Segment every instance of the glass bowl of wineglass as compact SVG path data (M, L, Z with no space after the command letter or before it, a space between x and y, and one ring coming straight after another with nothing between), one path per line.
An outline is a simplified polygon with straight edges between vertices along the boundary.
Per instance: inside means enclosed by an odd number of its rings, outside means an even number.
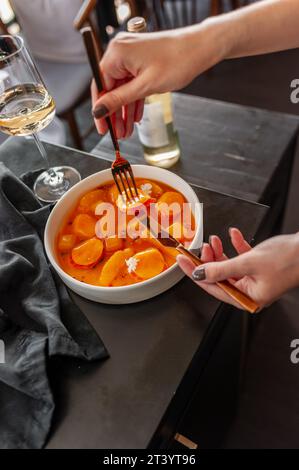
M19 36L0 35L0 131L13 136L33 136L39 151L47 168L37 178L34 184L34 194L43 202L56 202L69 189L82 179L76 169L68 166L62 166L50 167L45 149L37 134L53 120L55 113L55 102L46 87L40 75L28 50L25 46L23 38Z

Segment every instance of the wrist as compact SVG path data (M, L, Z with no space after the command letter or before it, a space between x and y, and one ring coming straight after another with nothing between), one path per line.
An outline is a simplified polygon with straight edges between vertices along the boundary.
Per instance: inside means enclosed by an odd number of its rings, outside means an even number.
M291 243L292 249L290 250L291 258L290 263L291 261L291 268L293 268L289 270L293 272L294 282L294 286L299 286L299 232L295 233L295 234L291 235Z
M202 34L206 36L206 40L212 44L213 48L213 59L216 63L226 59L230 57L233 50L237 41L236 36L236 30L232 26L229 14L223 14L221 15L209 17L200 24Z

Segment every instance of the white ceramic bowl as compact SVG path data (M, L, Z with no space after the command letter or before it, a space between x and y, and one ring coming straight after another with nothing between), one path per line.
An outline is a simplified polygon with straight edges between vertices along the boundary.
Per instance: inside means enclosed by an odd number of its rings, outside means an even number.
M82 180L69 190L59 201L53 209L48 219L45 230L45 247L47 255L52 265L66 285L72 290L83 297L98 302L112 304L124 304L136 302L151 298L165 291L177 283L184 275L176 263L165 271L151 279L132 285L117 287L106 287L90 285L74 279L69 275L59 266L55 250L55 246L58 232L66 217L74 209L80 197L89 191L102 184L112 180L110 168L94 174ZM196 226L196 232L190 248L196 252L201 245L203 237L203 231L202 208L195 193L188 183L175 174L167 170L153 166L139 165L133 165L134 173L135 176L160 181L181 192L192 205Z

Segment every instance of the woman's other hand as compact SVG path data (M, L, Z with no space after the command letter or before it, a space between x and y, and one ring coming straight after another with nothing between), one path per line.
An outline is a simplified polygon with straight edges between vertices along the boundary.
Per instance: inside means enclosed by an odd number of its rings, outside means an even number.
M179 89L187 85L193 78L218 62L225 54L222 46L223 42L217 28L209 28L209 22L204 22L199 25L175 30L153 33L120 33L111 41L100 63L100 67L107 92L99 95L94 82L92 84L92 94L93 112L97 129L100 134L104 134L107 130L107 126L103 117L111 115L118 138L127 138L133 131L133 124L141 120L143 112L143 101L145 97L155 93L162 93Z
M222 242L218 236L211 236L208 244L204 244L202 252L202 259L205 264L197 268L189 259L181 255L178 256L178 262L183 271L199 286L218 299L240 308L239 304L231 298L217 286L215 282L227 279L250 297L262 308L270 304L279 298L287 291L299 285L299 234L278 236L269 239L252 248L245 240L241 232L235 228L231 228L229 232L232 244L239 256L228 259L223 252Z

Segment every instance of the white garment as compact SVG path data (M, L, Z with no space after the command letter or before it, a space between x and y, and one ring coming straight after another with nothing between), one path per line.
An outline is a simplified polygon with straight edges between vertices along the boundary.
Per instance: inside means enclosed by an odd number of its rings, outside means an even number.
M66 62L75 63L86 62L86 55L82 38L80 33L74 29L73 22L84 0L10 0L11 5L18 19L24 36L33 56L37 57L41 59Z

